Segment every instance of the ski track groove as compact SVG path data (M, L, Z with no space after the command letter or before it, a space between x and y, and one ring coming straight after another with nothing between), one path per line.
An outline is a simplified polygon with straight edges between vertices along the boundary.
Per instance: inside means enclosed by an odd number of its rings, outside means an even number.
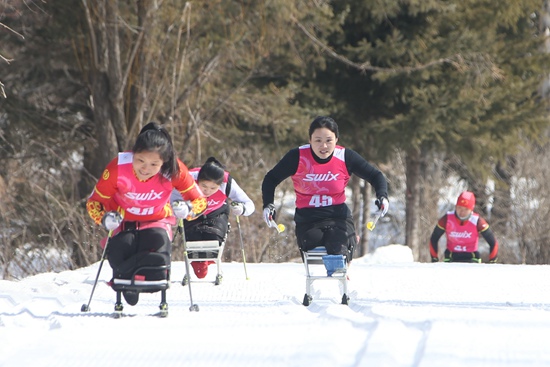
M200 312L190 312L189 286L182 286L180 281L172 280L167 295L169 310L167 320L180 324L207 322L212 313L223 320L222 329L240 328L240 321L235 315L246 315L247 322L257 327L284 330L285 323L275 324L269 317L273 314L290 315L289 323L302 323L308 328L312 319L324 323L328 322L349 332L348 326L355 331L353 335L361 335L356 349L350 348L352 362L344 365L361 367L373 360L381 361L380 352L392 347L392 339L387 335L405 334L398 339L404 344L397 346L402 354L399 365L421 366L425 355L429 338L435 322L442 321L453 325L462 323L461 318L452 316L454 310L474 310L500 313L515 311L522 315L533 311L543 313L550 311L550 304L538 301L536 297L525 302L516 299L491 301L463 301L452 299L445 301L443 296L424 301L421 297L395 298L397 293L378 291L371 277L361 283L359 274L353 274L349 286L349 305L341 305L342 290L338 282L326 282L314 283L312 291L313 301L308 307L302 306L302 298L305 291L305 277L303 266L298 267L287 264L262 264L262 266L284 266L279 279L253 272L256 266L249 264L249 273L252 281L243 280L244 276L234 265L232 275L224 275L224 280L217 286L210 282L192 282L193 303L199 306ZM91 266L86 273L80 274L82 287L72 285L60 275L50 274L36 276L51 280L46 290L27 286L25 280L20 281L20 292L13 294L0 294L0 327L36 322L48 330L74 327L74 322L66 323L67 319L80 318L79 326L85 326L85 320L98 320L114 318L115 293L107 285L108 270L104 270L88 312L79 312L82 302L87 303L96 275ZM138 306L124 305L123 318L112 321L124 326L124 319L159 319L160 292L150 294L141 294ZM0 286L6 285L6 289L18 289L14 282L1 281ZM173 273L182 274L182 263L173 265ZM47 295L49 290L63 289L58 296ZM219 361L225 356L221 353L209 361ZM550 325L550 317L545 316L541 323ZM385 341L390 346L380 347Z

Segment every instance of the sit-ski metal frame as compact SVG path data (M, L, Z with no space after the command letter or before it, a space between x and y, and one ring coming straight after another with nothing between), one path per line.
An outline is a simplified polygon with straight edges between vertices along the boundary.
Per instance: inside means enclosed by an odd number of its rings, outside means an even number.
M190 262L197 261L215 261L217 268L217 273L214 281L202 279L193 280L190 276L191 275L186 273L182 281L183 286L187 285L189 282L198 283L202 282L213 283L218 286L221 282L223 277L221 273L221 267L222 257L225 246L225 241L221 242L217 240L203 240L199 241L187 241L186 244L187 255Z
M326 275L326 268L323 261L323 256L327 255L325 247L321 246L306 252L301 251L306 272L306 292L304 296L303 303L304 306L309 306L314 298L311 295L312 285L315 280L328 280L337 281L342 284L343 292L341 303L347 305L349 300L347 283L348 279L347 274L347 268L334 272L331 276ZM321 265L325 275L314 275L312 269L312 265L316 266L317 273L322 269L316 265Z

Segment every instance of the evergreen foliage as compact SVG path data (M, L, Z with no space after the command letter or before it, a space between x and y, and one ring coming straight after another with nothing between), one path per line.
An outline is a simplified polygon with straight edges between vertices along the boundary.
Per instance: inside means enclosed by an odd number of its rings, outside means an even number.
M376 162L388 160L396 149L409 153L408 181L412 186L407 189L417 201L407 202L407 207L418 206L421 194L415 188L421 174L422 160L433 152L445 152L451 157L458 157L467 167L473 181L484 182L491 176L494 165L516 151L524 134L536 140L547 129L546 102L539 97L538 89L545 72L544 65L548 63L548 55L540 52L544 40L538 27L538 9L542 5L535 1L500 2L482 1L366 1L331 2L333 13L322 13L340 26L335 29L318 29L318 24L306 23L303 27L326 55L326 68L313 65L316 84L321 88L320 100L331 101L334 112L353 148ZM418 239L407 238L418 258ZM407 223L418 217L412 210Z
M308 142L307 127L316 115L332 115L340 125L341 143L388 170L391 194L398 192L397 173L390 170L398 158L405 157L409 196L415 199L407 209L407 233L424 245L425 229L414 232L420 201L433 210L428 196L437 196L437 188L426 189L435 170L430 159L442 159L435 166L455 172L480 194L488 178L495 179L498 193L511 198L510 186L515 179L516 151L524 152L528 144L545 147L548 125L547 102L538 92L547 72L548 54L541 51L547 36L540 29L542 3L538 0L498 1L480 0L269 1L179 0L150 1L63 0L36 2L0 0L0 22L6 31L0 34L0 79L7 98L0 97L0 212L3 247L1 262L6 264L28 241L27 232L40 239L35 243L64 243L78 267L97 259L97 231L90 225L81 205L103 168L117 151L128 149L143 124L154 119L169 127L180 155L189 166L200 166L208 156L215 156L224 163L261 210L259 186L264 175L289 148ZM283 261L298 255L296 249L280 249L268 238L258 237L264 227L259 214L250 218L249 234L255 236L255 247L249 261ZM510 205L499 198L496 212L503 222ZM368 216L367 191L354 187ZM230 237L227 248L231 259L240 253ZM289 181L280 186L282 193L292 192ZM291 222L291 213L281 212L282 218Z

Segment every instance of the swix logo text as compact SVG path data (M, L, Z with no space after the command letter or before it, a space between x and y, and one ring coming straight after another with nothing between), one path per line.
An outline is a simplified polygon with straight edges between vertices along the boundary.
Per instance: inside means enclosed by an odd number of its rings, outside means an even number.
M208 201L208 207L214 207L220 203L220 201L218 200L211 199L209 200Z
M140 193L130 192L125 194L126 197L133 200L144 201L155 200L162 199L162 192L158 193L153 190L149 191L151 192L145 193Z
M332 174L330 170L328 173L324 174L313 174L315 173L306 174L306 176L303 181L309 182L328 181L334 181L338 179L339 174Z
M449 237L456 238L470 238L472 237L472 233L467 231L461 232L452 231L449 233Z

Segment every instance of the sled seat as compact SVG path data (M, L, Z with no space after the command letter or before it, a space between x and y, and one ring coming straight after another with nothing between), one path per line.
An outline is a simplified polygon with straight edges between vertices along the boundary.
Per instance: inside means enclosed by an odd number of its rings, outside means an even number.
M122 297L122 293L126 291L131 291L139 293L152 293L161 292L161 301L159 306L162 316L166 316L168 311L168 305L166 299L166 291L170 286L170 265L159 265L155 266L142 266L135 269L133 274L132 279L128 279L112 278L111 285L112 289L116 291L115 313L119 318L123 310ZM162 270L166 272L166 279L156 280L149 280L143 279L143 276L138 275L138 273L145 270L153 270L155 271Z
M303 302L303 306L309 306L313 299L311 292L314 281L321 280L338 281L343 287L342 304L348 304L349 298L347 295L348 291L347 284L348 279L347 274L347 265L343 255L328 255L324 246L320 246L306 252L302 251L302 256L306 273L306 291Z
M157 266L142 266L135 269L133 275L132 279L128 279L114 278L111 283L111 287L116 291L125 291L127 290L148 293L152 293L165 290L169 288L169 283L170 265L161 265ZM138 273L144 270L162 270L166 271L166 279L156 280L147 280L142 276L138 275Z
M168 288L169 281L165 280L139 280L119 279L115 278L113 281L113 289L128 290L139 290L140 292L144 292L144 290L150 290L154 292L161 290L164 287Z
M225 241L211 240L203 240L199 241L186 241L187 256L190 263L196 261L212 261L216 263L217 272L214 280L193 279L186 273L182 281L182 285L187 285L190 281L199 283L202 282L213 283L218 286L222 281L221 268L222 257L225 246Z

